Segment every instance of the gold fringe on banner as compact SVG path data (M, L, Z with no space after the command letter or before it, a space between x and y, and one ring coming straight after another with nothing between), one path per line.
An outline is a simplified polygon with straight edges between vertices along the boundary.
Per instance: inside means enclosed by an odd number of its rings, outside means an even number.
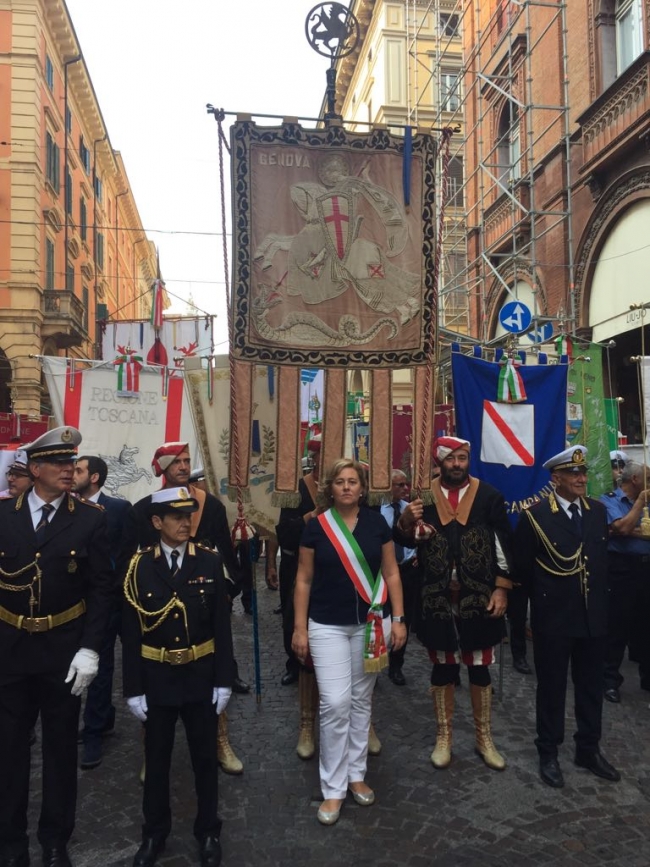
M300 431L301 427L300 408L300 367L279 367L277 395L277 443L275 483L272 501L274 506L295 506L299 505L298 483L300 476Z
M370 457L369 502L375 504L383 499L386 494L392 495L392 371L388 369L379 369L371 371L370 430Z
M415 367L414 372L414 394L412 420L413 459L413 470L412 487L414 491L420 490L423 494L431 489L432 449L435 384L435 375L433 371L427 412L425 418L425 382L427 373L425 367ZM422 475L420 478L420 470L422 466Z
M346 456L347 391L346 385L347 371L338 369L325 371L325 392L320 471L319 478L323 479L328 468L338 459Z
M248 485L250 465L250 448L252 433L253 401L253 378L255 366L246 362L235 361L232 368L234 379L234 402L231 398L230 419L231 445L229 459L229 476L228 480L229 488L235 489L239 486L242 490L242 497L246 499L244 492ZM233 434L235 430L238 440L238 447L236 451L233 445Z

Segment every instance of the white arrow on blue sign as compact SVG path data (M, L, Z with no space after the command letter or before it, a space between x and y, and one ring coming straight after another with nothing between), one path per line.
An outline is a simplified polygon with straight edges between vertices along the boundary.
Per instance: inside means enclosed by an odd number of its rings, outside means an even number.
M554 331L552 323L547 322L532 330L527 335L531 342L536 343L546 343L553 337Z
M501 308L499 315L499 320L503 328L507 331L513 333L522 333L528 329L532 320L532 315L530 309L525 305L518 301L514 301L506 304Z

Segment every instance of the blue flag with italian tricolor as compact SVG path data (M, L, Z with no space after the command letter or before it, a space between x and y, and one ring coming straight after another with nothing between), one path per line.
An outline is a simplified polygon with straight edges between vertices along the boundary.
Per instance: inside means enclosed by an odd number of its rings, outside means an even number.
M543 462L566 447L567 364L522 364L517 366L517 373L521 378L525 399L518 402L503 402L503 364L452 352L452 371L457 435L471 442L470 473L500 490L504 495L511 521L515 523L523 506L549 494L550 473L542 467Z

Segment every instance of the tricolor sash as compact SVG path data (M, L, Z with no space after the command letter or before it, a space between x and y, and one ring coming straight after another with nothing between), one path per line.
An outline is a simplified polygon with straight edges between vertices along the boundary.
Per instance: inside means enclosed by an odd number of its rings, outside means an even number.
M346 571L361 598L370 605L365 628L364 659L364 672L379 672L388 665L388 655L383 632L383 606L387 598L387 586L380 571L374 579L368 563L358 543L337 510L333 507L317 517L327 537L337 552Z

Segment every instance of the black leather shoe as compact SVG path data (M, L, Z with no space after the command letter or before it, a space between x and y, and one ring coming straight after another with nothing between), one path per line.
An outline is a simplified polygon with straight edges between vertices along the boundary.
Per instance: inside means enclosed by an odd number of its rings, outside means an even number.
M144 838L142 844L135 854L133 862L133 867L153 867L154 864L159 854L164 851L165 845L164 841L159 841L152 838Z
M287 670L281 679L281 685L286 686L290 685L297 682L299 678L299 674L298 671L292 670Z
M218 867L221 862L222 854L219 840L216 836L208 835L200 844L200 858L202 867Z
M250 685L246 683L239 678L236 678L232 684L232 691L239 694L246 694L250 692Z
M514 657L513 660L513 668L518 672L525 675L529 675L533 673L531 668L526 658L527 657Z
M99 766L102 761L102 748L101 739L97 738L93 738L84 744L80 764L80 768L84 770L93 769Z
M65 845L48 848L43 848L42 859L43 867L72 867Z
M555 788L560 788L564 787L564 780L562 772L557 759L540 759L540 763L539 767L541 780L548 785Z
M620 781L621 777L620 773L598 752L591 753L576 752L575 761L576 766L587 769L595 775L601 778L614 782Z
M389 673L388 674L389 678L394 684L398 686L402 686L406 684L406 680L402 672L401 667L396 666L389 669Z
M618 688L613 687L605 690L604 695L605 700L612 703L620 703L621 701L620 693Z
M30 863L29 852L20 852L22 853L0 856L0 867L29 867Z

